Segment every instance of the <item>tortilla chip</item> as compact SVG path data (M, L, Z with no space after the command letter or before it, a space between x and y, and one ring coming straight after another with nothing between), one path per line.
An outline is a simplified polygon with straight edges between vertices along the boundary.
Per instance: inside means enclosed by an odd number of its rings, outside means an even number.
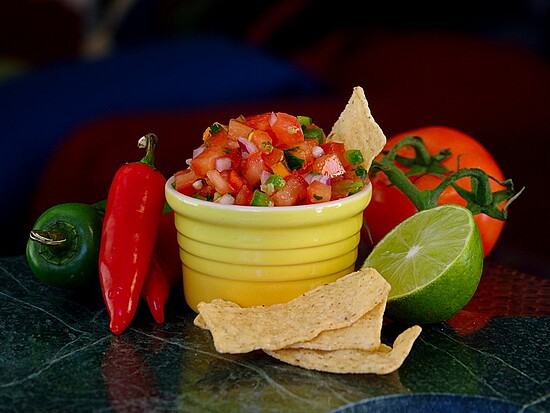
M375 122L368 105L364 91L360 86L354 88L350 99L327 137L328 141L343 142L348 149L360 149L364 159L363 168L369 170L373 159L381 152L386 142L386 138L380 126Z
M334 373L347 374L345 373L360 374L372 373L377 374L388 374L398 369L405 360L421 330L421 326L412 326L399 335L391 348L383 344L376 350L372 351L356 350L351 349L328 351L305 349L293 349L289 348L278 350L263 350L269 355L279 360L289 364L312 370Z
M320 286L286 303L242 308L234 303L216 299L209 303L198 303L199 316L195 319L195 325L208 329L212 335L216 350L221 353L244 353L259 349L276 350L296 343L309 341L324 331L337 329L349 326L386 299L389 293L390 285L377 271L371 268L365 268L349 274L331 283ZM353 291L353 299L349 299L350 291Z
M366 350L374 350L380 347L381 343L380 339L384 313L387 300L385 299L364 315L350 326L338 329L324 331L310 341L292 344L287 348L297 348L323 350L357 349Z

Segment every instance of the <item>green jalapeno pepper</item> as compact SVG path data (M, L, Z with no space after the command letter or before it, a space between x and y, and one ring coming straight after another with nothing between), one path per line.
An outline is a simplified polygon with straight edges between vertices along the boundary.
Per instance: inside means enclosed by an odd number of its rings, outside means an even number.
M104 201L93 205L81 203L65 203L54 206L45 211L36 221L29 235L26 252L27 261L35 276L46 284L58 287L74 289L81 289L89 286L98 281L98 257L100 248L102 225L102 216L104 212Z

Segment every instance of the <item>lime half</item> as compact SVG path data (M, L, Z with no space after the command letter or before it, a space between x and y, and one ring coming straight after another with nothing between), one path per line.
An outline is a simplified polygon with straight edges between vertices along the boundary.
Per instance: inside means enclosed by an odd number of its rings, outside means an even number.
M361 267L373 267L390 283L391 289L388 299L386 315L393 320L416 324L441 322L450 318L468 303L476 291L483 269L483 249L479 232L471 212L466 208L455 205L444 205L419 212L402 222L391 231L376 245Z

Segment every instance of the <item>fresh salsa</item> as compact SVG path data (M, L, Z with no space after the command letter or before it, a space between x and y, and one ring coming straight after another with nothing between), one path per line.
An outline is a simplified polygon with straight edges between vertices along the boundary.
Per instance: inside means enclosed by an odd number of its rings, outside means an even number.
M294 116L281 112L270 112L262 114L231 119L228 124L215 123L206 129L203 135L203 143L193 151L192 158L187 160L188 168L174 173L174 188L183 194L205 200L231 205L272 206L289 206L321 203L346 197L360 191L366 184L368 177L363 164L363 156L359 150L346 148L343 143L327 141L325 133L307 116Z

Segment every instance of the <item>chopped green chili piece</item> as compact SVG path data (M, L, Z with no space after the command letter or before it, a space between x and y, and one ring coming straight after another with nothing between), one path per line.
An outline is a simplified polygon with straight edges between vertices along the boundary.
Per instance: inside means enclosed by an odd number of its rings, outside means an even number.
M250 204L252 206L274 206L274 203L269 196L262 192L258 190L255 190L252 197Z
M299 122L299 123L302 127L311 125L312 123L312 118L308 116L302 116L298 115L297 118Z
M281 176L277 174L272 174L274 175L269 176L265 183L268 184L273 184L274 188L279 188L283 187L286 183L285 179L281 177Z
M355 182L353 182L353 183L349 185L348 194L348 195L352 195L360 191L363 187L363 183L359 181Z
M288 168L291 170L296 170L301 169L305 161L302 159L291 153L292 149L286 149L288 150L284 150L284 154Z
M363 183L359 181L343 180L344 181L339 181L333 184L333 190L337 191L338 192L346 192L348 196L356 193L360 191L363 187Z
M314 194L313 196L316 200L320 200L324 198L320 195Z
M305 140L306 139L317 139L320 145L323 144L323 140L324 136L323 131L321 128L307 128L303 130Z
M364 179L366 178L368 174L367 170L363 167L361 166L357 166L359 167L354 168L355 174L361 178Z
M346 157L352 165L358 165L362 163L363 163L364 159L360 151L361 150L354 149L350 149L345 152Z
M199 199L200 200L207 201L208 199L200 194L196 193L198 194L193 195L193 198Z
M220 123L216 122L210 126L209 130L211 135L213 135L217 132L223 128L223 127Z

